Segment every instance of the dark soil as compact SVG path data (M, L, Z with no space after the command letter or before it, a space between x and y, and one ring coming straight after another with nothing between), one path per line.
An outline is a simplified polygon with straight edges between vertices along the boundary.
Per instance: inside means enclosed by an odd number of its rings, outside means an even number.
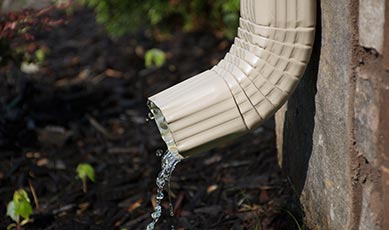
M159 158L155 156L156 149L165 149L153 122L146 123L146 98L161 90L210 67L223 57L230 44L227 40L216 38L209 32L175 34L174 38L156 42L145 31L117 39L109 39L102 27L95 24L93 12L80 10L70 17L69 22L50 31L35 32L36 40L22 45L31 51L44 48L49 51L39 71L34 74L26 74L20 71L16 64L11 63L0 69L0 229L5 229L12 221L6 215L6 206L16 189L25 188L32 199L34 189L38 201L33 202L34 212L32 223L27 224L23 229L144 229L151 220L156 176L160 168ZM271 123L231 144L185 160L178 165L172 178L171 191L174 203L175 217L169 217L165 209L156 229L168 229L173 222L177 230L192 229L298 229L294 220L292 191L277 165L274 130ZM167 52L168 62L161 68L145 69L143 57L145 51L157 47ZM76 177L76 168L79 163L91 163L96 170L96 183L89 182L87 194L82 192L82 184Z

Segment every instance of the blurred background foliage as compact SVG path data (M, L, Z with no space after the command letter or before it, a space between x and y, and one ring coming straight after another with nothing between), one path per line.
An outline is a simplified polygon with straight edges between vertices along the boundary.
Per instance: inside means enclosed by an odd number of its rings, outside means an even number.
M171 33L175 31L184 31L186 32L200 30L209 29L218 34L231 38L235 35L237 26L238 26L240 2L239 0L212 0L208 1L204 0L131 0L80 0L82 3L94 8L97 14L97 21L105 25L109 33L115 36L120 36L136 30L140 28L148 28L164 33Z
M179 32L184 32L207 31L211 32L217 37L231 39L235 36L239 21L239 16L240 0L149 0L38 0L0 0L1 9L0 20L0 49L3 51L0 55L0 66L11 60L18 62L21 60L26 61L24 52L16 49L10 50L9 41L17 39L23 41L34 40L34 37L30 34L30 30L40 28L40 29L49 28L58 24L65 23L66 19L52 19L52 15L53 9L63 9L69 17L76 9L82 6L86 6L94 10L96 14L96 21L104 26L111 37L119 37L131 33L148 31L155 40L159 41L168 38L173 38L174 33ZM41 63L45 55L32 55L37 57ZM29 63L31 58L27 58ZM30 9L36 9L32 12Z

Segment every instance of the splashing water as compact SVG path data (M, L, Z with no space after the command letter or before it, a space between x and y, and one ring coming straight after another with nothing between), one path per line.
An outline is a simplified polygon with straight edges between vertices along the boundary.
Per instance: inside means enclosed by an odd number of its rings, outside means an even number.
M156 156L159 157L161 157L163 155L164 151L162 149L158 149L156 152Z
M170 191L170 179L176 165L181 161L181 157L175 152L171 151L167 151L163 156L162 158L161 167L162 168L156 180L157 189L156 198L156 203L154 211L151 215L153 221L147 226L147 230L154 230L156 224L162 213L162 209L161 202L164 197L163 191L166 184L167 182ZM170 195L169 193L169 198L170 216L174 216L173 206L171 200ZM174 229L174 226L172 226L172 229Z
M163 140L166 144L168 149L163 155L163 150L157 150L156 155L158 156L162 156L161 167L161 171L158 176L156 180L157 189L156 198L156 205L154 211L151 215L153 221L147 226L147 230L154 230L156 224L162 213L161 201L164 197L163 191L167 182L168 186L168 191L170 191L170 179L173 171L175 167L183 158L179 153L175 142L173 136L168 127L168 124L160 109L156 106L153 102L149 101L148 106L151 112L148 115L149 119L153 119L156 123L159 131ZM171 200L170 193L168 193L169 197L169 203L170 215L174 217L174 213L173 206ZM174 230L174 226L171 226L171 229Z
M153 113L149 112L147 115L146 122L151 121L149 120L154 120L155 118Z

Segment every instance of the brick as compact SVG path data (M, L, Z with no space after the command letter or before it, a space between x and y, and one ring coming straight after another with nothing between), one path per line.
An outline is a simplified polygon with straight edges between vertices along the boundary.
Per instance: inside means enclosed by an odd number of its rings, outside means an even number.
M378 52L382 54L383 50L384 35L385 13L385 0L359 0L359 39L360 45L369 48L375 48Z
M321 19L322 31L317 31L317 37L312 57L305 74L296 91L289 99L283 121L280 114L277 123L282 122L283 130L277 131L277 135L282 135L282 167L295 186L305 213L305 221L309 229L326 230L351 229L354 224L354 219L358 214L354 213L353 200L354 195L352 175L352 157L350 151L350 141L349 137L352 129L351 124L348 119L352 114L349 108L350 84L352 59L351 54L353 29L350 23L351 14L348 0L326 0L321 2Z
M356 142L359 153L363 155L368 161L374 165L378 165L378 154L377 150L378 142L379 109L379 96L377 87L375 85L375 80L374 78L376 74L364 68L357 68L357 76L355 98L355 104L354 108L355 116L355 134Z

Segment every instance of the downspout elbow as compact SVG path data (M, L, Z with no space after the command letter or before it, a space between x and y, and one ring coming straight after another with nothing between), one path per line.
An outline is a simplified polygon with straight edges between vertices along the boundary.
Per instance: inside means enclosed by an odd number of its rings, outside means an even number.
M233 139L256 128L273 115L286 101L293 92L305 70L307 64L309 60L313 44L316 18L316 0L241 0L241 16L238 36L224 59L211 69L203 72L163 91L149 98L148 105L155 118L159 131L169 150L177 153L179 157L183 158L213 147Z

